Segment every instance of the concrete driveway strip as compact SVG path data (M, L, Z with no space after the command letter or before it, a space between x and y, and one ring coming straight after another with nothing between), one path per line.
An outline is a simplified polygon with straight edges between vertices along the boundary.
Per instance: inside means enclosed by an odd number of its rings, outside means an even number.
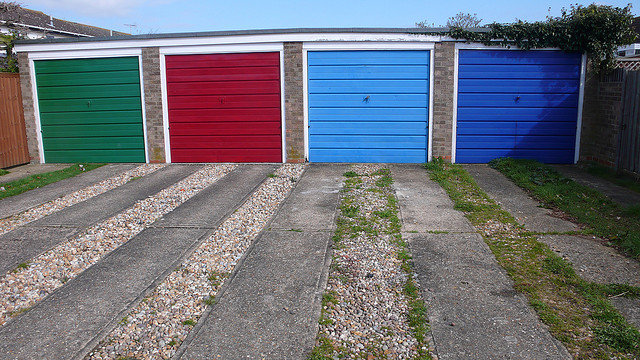
M60 197L92 185L113 176L133 168L138 165L132 164L109 164L74 177L66 179L17 195L0 200L0 219L14 215L27 210L35 206L51 201Z
M554 165L553 167L564 176L584 185L595 189L607 196L613 201L624 207L636 205L640 205L640 193L634 191L594 175L592 175L575 165Z
M18 264L26 261L50 249L61 242L78 234L88 227L103 221L133 205L137 201L144 199L181 180L197 170L202 166L190 165L170 165L153 173L128 183L99 195L27 224L0 236L0 275L15 268Z
M570 359L569 354L560 343L555 340L528 305L526 298L515 291L511 281L500 266L480 235L469 231L466 225L447 233L434 233L427 230L440 228L441 218L425 216L409 218L414 220L406 227L404 223L405 214L416 214L435 205L449 204L448 215L452 224L467 224L462 213L454 210L445 191L435 191L433 183L425 170L417 166L396 166L392 168L395 189L401 194L411 188L411 197L398 196L400 209L403 220L403 235L409 242L415 268L429 312L430 325L436 352L439 359Z
M340 165L310 165L292 193L280 209L269 229L261 234L238 265L208 316L199 321L203 324L183 345L180 359L304 359L313 346L317 332L322 293L326 282L330 260L329 246L334 227L335 213L342 181L342 175L348 167Z
M165 215L164 224L172 224L165 227L158 221L62 287L31 309L9 322L0 329L0 358L21 359L82 359L118 321L181 262L214 229L249 196L274 168L274 165L252 165L239 167L180 206L180 211ZM181 218L205 214L189 226L174 226Z
M498 171L486 165L481 164L475 165L464 165L464 167L483 190L505 210L515 217L517 221L524 225L527 230L538 232L563 232L580 230L576 225L568 221L555 217L551 216L552 212L548 209L540 207L539 203L533 199L523 190Z

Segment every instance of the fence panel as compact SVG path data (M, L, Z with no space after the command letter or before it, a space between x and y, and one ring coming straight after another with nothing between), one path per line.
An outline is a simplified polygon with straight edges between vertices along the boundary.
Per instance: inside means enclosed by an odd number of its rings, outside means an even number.
M619 156L618 163L618 168L624 170L636 173L640 173L640 71L626 71L624 78L624 83L621 126Z
M19 79L19 75L10 73L0 73L0 168L4 168L29 162L29 158L24 117Z

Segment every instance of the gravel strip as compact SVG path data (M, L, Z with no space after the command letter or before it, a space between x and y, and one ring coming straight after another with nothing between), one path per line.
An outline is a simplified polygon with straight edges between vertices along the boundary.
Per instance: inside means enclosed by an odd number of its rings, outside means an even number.
M98 183L46 203L37 206L23 212L0 220L0 235L4 234L18 227L46 216L106 192L127 183L133 178L142 177L163 168L167 164L144 164L133 169L124 172L118 175L102 181Z
M338 224L338 238L335 242L333 260L323 301L323 307L316 347L313 353L319 357L359 359L382 358L407 359L416 358L418 344L409 325L407 315L410 310L408 299L402 292L408 278L402 267L402 261L398 259L399 246L394 242L392 224L389 219L388 196L394 196L389 187L382 188L375 183L384 177L378 172L384 167L372 165L354 165L351 170L361 176L348 178L341 200L341 213Z
M165 280L126 317L115 328L87 357L87 359L168 359L173 355L206 309L208 304L212 304L219 289L252 242L275 214L279 205L286 197L304 170L304 164L284 164L255 191L246 202L217 228L213 234L175 271L170 274Z
M148 198L139 201L130 208L91 228L79 236L58 246L34 259L33 261L0 279L0 325L4 324L12 315L16 315L30 307L66 282L97 262L104 256L136 235L146 227L225 175L235 167L234 165L209 165L194 174Z

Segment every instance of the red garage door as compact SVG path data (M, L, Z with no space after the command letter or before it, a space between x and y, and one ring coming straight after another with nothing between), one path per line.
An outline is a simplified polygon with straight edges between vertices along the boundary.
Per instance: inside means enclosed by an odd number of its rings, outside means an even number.
M166 56L166 62L170 144L172 162L282 162L280 83L279 53L268 53L185 55Z

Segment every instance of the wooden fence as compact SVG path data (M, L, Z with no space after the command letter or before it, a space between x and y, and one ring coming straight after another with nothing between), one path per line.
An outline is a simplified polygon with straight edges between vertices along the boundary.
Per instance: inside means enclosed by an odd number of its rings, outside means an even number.
M22 101L18 74L8 73L0 73L0 168L4 168L29 162L29 157Z
M640 71L627 71L624 72L624 80L622 110L620 126L618 158L618 170L624 170L635 173L640 173Z

